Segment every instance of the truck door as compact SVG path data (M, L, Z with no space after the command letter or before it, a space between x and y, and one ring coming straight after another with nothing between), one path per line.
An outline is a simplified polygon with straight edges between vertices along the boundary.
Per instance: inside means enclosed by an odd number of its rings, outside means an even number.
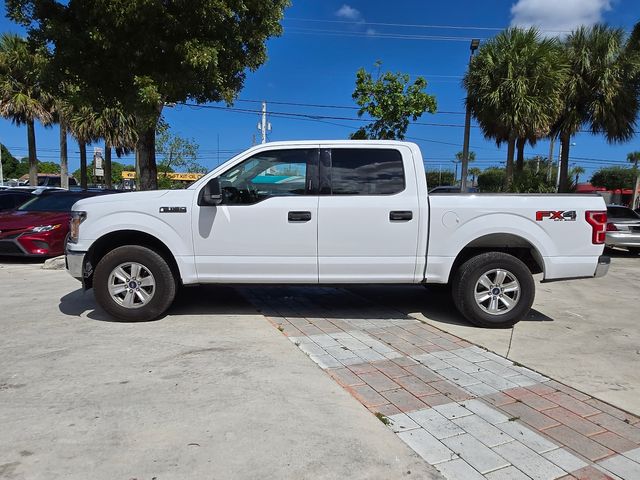
M193 224L195 260L199 280L203 282L264 283L318 283L317 257L318 185L318 148L283 148L260 152L231 167L219 176L223 200L220 206L194 206Z
M420 215L415 169L410 149L400 146L371 146L366 148L341 146L330 148L321 147L320 168L320 190L318 220L318 250L319 278L321 283L364 283L368 282L385 283L413 283L416 268Z

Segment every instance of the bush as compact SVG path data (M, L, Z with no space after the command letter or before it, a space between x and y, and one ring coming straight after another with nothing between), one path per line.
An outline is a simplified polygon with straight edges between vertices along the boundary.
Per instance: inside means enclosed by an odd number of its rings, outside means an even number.
M454 173L451 171L430 170L426 172L426 177L427 185L429 189L433 188L437 186L446 185L454 185Z
M481 192L502 192L506 177L506 173L504 169L495 167L492 167L484 170L478 177L478 187Z

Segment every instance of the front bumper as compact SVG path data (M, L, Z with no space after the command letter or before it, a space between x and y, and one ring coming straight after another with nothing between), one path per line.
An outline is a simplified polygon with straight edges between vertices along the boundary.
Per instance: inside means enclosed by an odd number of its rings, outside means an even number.
M606 238L605 243L607 246L626 247L640 247L640 233L634 232L614 231L616 232L606 232Z
M84 278L84 262L85 252L77 252L67 249L65 256L66 266L67 270L72 277L82 282L83 282Z
M599 257L598 262L595 273L594 278L598 278L602 277L606 275L609 269L611 260L610 257L604 255Z

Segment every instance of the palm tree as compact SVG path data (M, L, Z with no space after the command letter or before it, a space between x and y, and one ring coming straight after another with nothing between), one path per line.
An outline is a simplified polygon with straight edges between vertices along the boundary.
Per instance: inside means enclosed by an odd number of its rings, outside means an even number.
M547 132L557 116L561 104L559 96L567 72L563 61L562 52L557 39L543 38L537 29L508 28L483 45L472 61L463 81L467 94L466 102L486 138L495 140L498 145L506 142L508 146L505 187L510 187L513 179L514 157L517 139L522 139L518 146L523 152L525 142L538 137L543 132Z
M583 167L579 166L575 166L572 170L572 174L575 175L575 183L576 187L579 182L579 176L585 173L585 169Z
M35 130L35 120L48 125L52 120L51 107L51 98L43 88L41 83L43 70L48 58L40 51L33 50L27 41L14 34L3 34L0 38L0 116L9 119L18 126L27 125L27 132L29 167L29 180L31 185L37 185L37 160Z
M81 176L80 180L82 189L87 189L88 184L87 163L87 144L97 141L100 137L97 126L96 113L92 108L86 105L78 106L67 105L67 110L65 110L65 115L68 122L69 131L78 143L80 154L80 166Z
M117 106L104 108L95 118L95 127L101 138L103 138L105 143L104 174L106 188L112 188L111 158L112 154L112 148L115 148L116 154L119 157L134 150L138 139L135 126L135 120L133 116L125 114L122 108Z
M476 167L471 167L468 172L472 177L472 186L474 186L476 181L476 179L481 173L482 172L480 168Z
M629 141L634 134L636 120L640 107L640 42L638 38L640 23L634 29L634 34L625 42L624 30L601 25L590 27L581 27L571 33L564 42L565 55L569 64L570 73L565 79L562 96L563 106L552 133L559 136L562 146L560 173L560 192L568 192L568 168L571 138L585 126L594 134L603 133L608 143Z
M636 169L638 168L638 164L640 161L640 151L633 151L635 152L630 152L627 156L627 161L634 164L634 169L638 170Z

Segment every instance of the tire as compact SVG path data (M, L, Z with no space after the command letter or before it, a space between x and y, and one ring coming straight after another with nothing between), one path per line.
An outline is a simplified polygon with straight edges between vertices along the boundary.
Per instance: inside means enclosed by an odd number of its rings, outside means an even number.
M640 247L629 247L627 248L629 252L630 253L633 255L639 255L640 253Z
M150 321L158 318L171 306L176 294L177 282L166 260L156 252L146 247L133 245L119 247L109 252L103 257L95 268L93 284L94 294L98 304L110 315L119 320L130 322Z
M535 285L533 277L527 266L523 262L511 255L498 252L490 252L477 255L468 260L455 272L452 283L452 295L455 306L463 316L473 324L477 326L489 328L507 328L513 326L527 315L531 308L535 294Z

